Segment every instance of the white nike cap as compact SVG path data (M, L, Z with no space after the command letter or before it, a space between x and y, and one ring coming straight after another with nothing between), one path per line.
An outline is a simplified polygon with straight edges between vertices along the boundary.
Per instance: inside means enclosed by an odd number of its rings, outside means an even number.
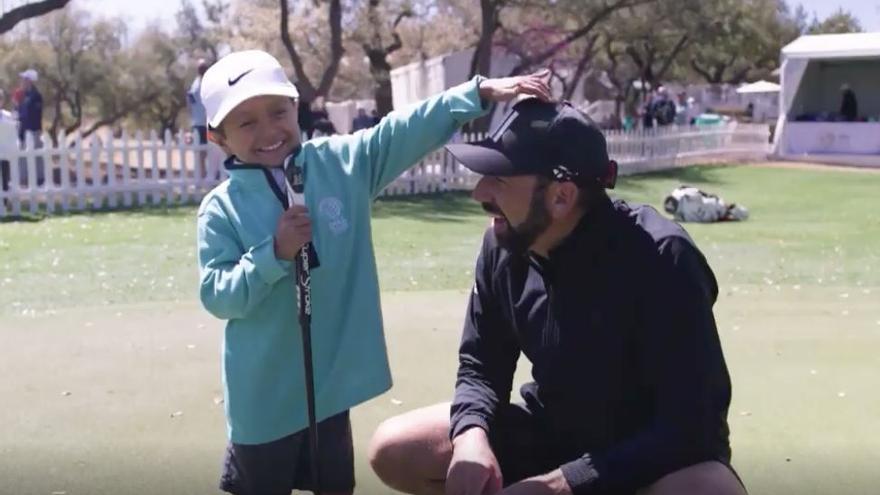
M200 92L201 99L206 111L208 125L214 128L219 127L223 120L233 109L244 101L253 97L265 95L277 95L298 98L299 94L296 88L288 79L282 65L271 55L261 50L249 50L230 53L213 64L202 77Z

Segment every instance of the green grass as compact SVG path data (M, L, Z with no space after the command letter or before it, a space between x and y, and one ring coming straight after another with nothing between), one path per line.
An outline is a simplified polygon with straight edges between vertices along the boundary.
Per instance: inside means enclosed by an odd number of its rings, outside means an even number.
M11 461L0 465L0 478L9 479L13 492L72 490L89 485L113 487L144 481L145 473L164 472L161 490L147 483L141 493L203 493L215 484L223 440L222 409L211 400L220 393L216 352L221 324L197 308L194 207L71 215L0 223L0 330L9 343L0 359L0 373L18 378L0 382L0 393L11 405L0 413L0 447ZM876 492L876 453L880 448L880 396L875 392L880 359L880 215L877 198L880 174L847 171L706 166L621 179L616 196L658 206L670 189L685 182L748 206L752 216L748 222L686 226L708 258L722 286L715 313L734 387L729 419L735 464L753 493L822 495L827 493L860 494ZM478 244L488 220L465 193L382 200L374 204L374 235L382 287L387 337L395 388L353 411L358 480L362 494L387 493L366 465L366 444L379 421L412 408L448 399L454 377L461 320ZM107 458L83 470L84 452ZM527 380L529 369L521 366L516 380ZM184 410L184 416L170 421L169 412Z
M666 194L679 183L692 184L748 207L753 218L740 224L687 225L724 285L757 284L880 286L880 211L877 207L880 174L750 167L705 166L623 178L614 194L625 199L659 205ZM32 314L74 307L162 301L184 301L196 298L195 209L191 207L53 216L37 220L0 223L0 314ZM379 200L374 205L374 237L383 291L461 288L470 285L475 256L487 221L477 204L464 194L456 194Z

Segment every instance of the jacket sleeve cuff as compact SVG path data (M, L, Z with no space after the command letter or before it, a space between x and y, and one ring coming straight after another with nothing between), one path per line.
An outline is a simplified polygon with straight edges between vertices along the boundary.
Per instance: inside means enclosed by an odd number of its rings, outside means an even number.
M452 426L450 430L450 440L454 440L458 436L470 428L477 427L481 428L488 433L489 431L488 424L482 417L474 415L469 415L457 420Z
M488 113L489 105L485 105L479 94L479 84L486 79L482 76L478 75L470 80L447 90L445 94L450 112L454 119L461 124L480 117Z
M589 495L597 493L599 474L595 467L589 453L580 458L565 464L560 467L562 473L571 490L574 495Z
M251 249L252 257L255 269L267 284L272 284L289 274L292 262L276 258L274 248L274 236L270 235L265 239Z

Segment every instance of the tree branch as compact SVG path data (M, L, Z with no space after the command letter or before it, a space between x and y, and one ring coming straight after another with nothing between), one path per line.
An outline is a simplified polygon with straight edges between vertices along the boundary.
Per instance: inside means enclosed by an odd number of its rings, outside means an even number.
M633 7L638 5L651 3L656 0L618 0L611 4L605 4L603 8L590 19L585 25L574 31L558 42L537 55L523 59L510 73L511 76L520 74L532 66L542 62L551 57L574 41L585 36L593 30L597 24L616 11L628 7Z
M340 0L329 0L329 20L331 31L331 38L330 42L331 48L331 57L330 62L325 70L317 89L318 95L326 95L329 91L338 70L340 61L344 53L342 41L342 30L341 26L342 10Z
M316 90L306 74L302 61L290 37L288 19L289 13L288 0L279 0L281 9L280 22L280 28L281 40L287 51L295 72L297 79L297 85L299 89L303 94L304 99L311 100L315 97Z
M71 0L43 0L22 5L11 10L4 14L0 18L0 34L7 32L20 22L27 19L40 16L55 10L65 7Z

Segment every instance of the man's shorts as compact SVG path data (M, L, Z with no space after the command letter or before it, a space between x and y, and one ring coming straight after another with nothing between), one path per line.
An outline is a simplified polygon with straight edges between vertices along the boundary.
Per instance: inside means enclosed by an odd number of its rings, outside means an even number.
M230 443L227 447L220 484L220 490L237 495L289 495L292 490L314 491L315 487L311 478L311 459L308 435L308 430L302 430L275 441L263 444L249 445ZM352 491L355 483L354 476L353 446L349 412L346 411L318 423L319 447L319 471L323 492L341 492Z
M561 434L546 427L548 420L544 419L540 410L532 410L525 404L509 404L500 408L490 432L490 443L501 468L503 481L506 486L530 477L536 476L550 472L571 461L580 457L585 453L572 443L570 435ZM731 471L742 485L742 481L727 459L716 459Z

